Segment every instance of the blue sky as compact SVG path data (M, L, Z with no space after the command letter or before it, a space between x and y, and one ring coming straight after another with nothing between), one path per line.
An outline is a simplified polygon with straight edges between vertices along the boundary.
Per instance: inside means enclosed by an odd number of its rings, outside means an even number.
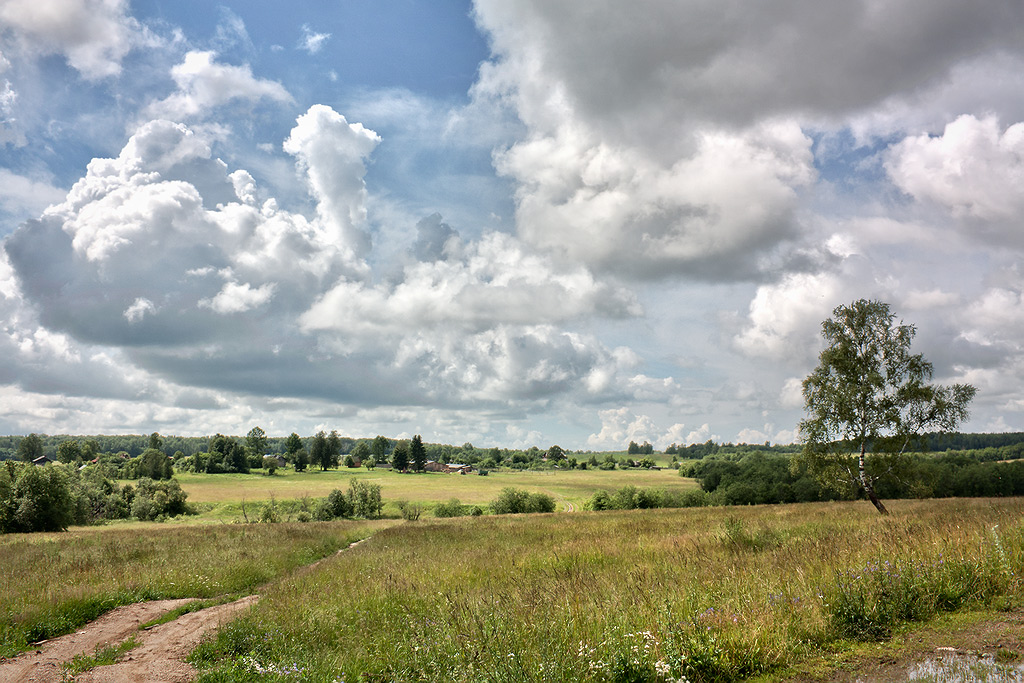
M766 6L729 2L646 0L632 4L562 0L222 3L104 0L6 0L0 11L0 433L242 433L259 424L272 435L332 429L354 436L422 434L427 441L608 450L646 439L657 446L702 441L790 442L803 411L798 382L816 365L821 323L835 306L864 297L886 300L901 319L918 325L917 349L933 361L939 382L972 382L979 389L968 430L1024 430L1023 276L1020 270L1024 190L1024 8L1012 0L960 3L791 0Z

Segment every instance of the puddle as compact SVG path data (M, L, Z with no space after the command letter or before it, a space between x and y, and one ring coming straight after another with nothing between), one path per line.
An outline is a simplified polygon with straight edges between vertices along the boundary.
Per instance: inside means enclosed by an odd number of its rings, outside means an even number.
M951 652L913 665L907 670L907 683L1024 683L1024 664L1018 659L1006 663L997 662L993 655L960 654L955 652Z

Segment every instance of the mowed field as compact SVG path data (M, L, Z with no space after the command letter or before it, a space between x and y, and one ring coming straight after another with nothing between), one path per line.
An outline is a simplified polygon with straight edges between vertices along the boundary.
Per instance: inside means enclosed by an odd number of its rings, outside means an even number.
M435 473L403 474L384 469L342 468L324 471L314 470L298 473L290 469L280 470L272 477L261 473L216 475L181 473L175 474L191 503L217 504L266 501L324 497L334 489L346 489L352 479L380 485L385 505L400 500L423 503L426 507L455 497L465 504L483 506L497 497L502 488L511 487L551 495L563 510L580 510L593 493L600 489L612 491L627 485L676 491L690 490L698 486L693 480L680 477L677 471L669 469L655 470L637 469L604 471L595 469L558 471L490 471L488 476Z

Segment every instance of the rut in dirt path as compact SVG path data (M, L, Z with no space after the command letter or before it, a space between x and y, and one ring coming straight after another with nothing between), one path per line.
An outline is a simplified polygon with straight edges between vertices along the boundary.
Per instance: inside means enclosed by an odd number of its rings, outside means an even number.
M60 683L63 679L61 665L72 660L77 655L92 655L98 646L119 644L133 635L140 645L127 653L121 662L87 671L75 677L76 682L93 682L184 683L196 677L197 671L182 660L196 647L205 634L232 619L241 611L258 601L258 595L251 595L234 602L215 606L183 615L173 621L142 631L137 630L141 624L151 621L193 599L166 600L132 604L114 609L74 633L47 641L36 649L0 663L0 681L16 681L30 683Z
M11 659L0 661L0 681L22 681L34 683L46 683L52 681L61 682L61 664L70 661L77 655L92 655L97 646L120 643L138 632L139 626L193 600L179 599L138 603L115 608L73 633L42 642L36 648Z
M196 679L197 671L183 660L200 642L206 633L237 617L238 613L256 603L259 596L251 595L234 602L216 606L183 615L174 621L159 625L136 636L141 643L138 647L130 651L121 661L114 664L95 668L75 677L76 683L184 683Z

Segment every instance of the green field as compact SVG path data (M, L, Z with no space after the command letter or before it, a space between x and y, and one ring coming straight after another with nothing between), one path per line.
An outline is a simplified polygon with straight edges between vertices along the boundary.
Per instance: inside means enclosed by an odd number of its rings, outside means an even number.
M864 503L845 503L464 518L399 524L379 532L366 543L323 564L319 571L275 582L252 613L229 625L194 657L210 681L251 680L255 671L298 671L302 681L670 681L724 681L783 678L797 671L825 666L858 642L880 640L947 610L1007 608L1022 597L1019 577L1024 569L1024 500L991 500L895 501L891 517L876 516Z
M218 598L259 591L259 605L193 654L207 681L550 681L694 681L783 680L802 671L826 671L863 643L881 642L947 611L990 613L1017 607L1024 596L1024 499L892 501L893 515L882 518L863 502L454 518L266 524L117 524L53 534L11 534L0 538L0 642L6 655L35 640L71 630L113 606L135 600L176 597ZM297 569L367 536L366 542L300 573ZM436 477L391 475L386 479L430 481ZM329 473L321 481L345 483L341 473Z
M249 593L265 583L326 556L395 522L384 521L351 521L308 524L215 525L195 526L137 523L100 527L77 528L67 532L0 535L0 656L9 656L32 642L69 632L113 607L143 600L171 598L210 598L238 593Z
M514 487L550 495L559 503L559 509L580 509L597 489L614 490L626 485L671 490L689 490L696 487L695 481L677 476L678 472L670 469L656 470L637 469L608 471L596 470L491 471L487 476L436 473L402 474L383 469L340 468L335 470L298 472L280 469L273 477L259 474L202 474L180 473L175 476L188 496L188 502L223 506L233 514L237 513L238 503L243 500L255 503L269 500L272 496L279 500L324 497L333 489L345 489L353 478L381 485L385 503L401 500L431 504L457 497L464 504L485 505L495 498L503 487ZM210 507L211 514L217 515L218 507Z

